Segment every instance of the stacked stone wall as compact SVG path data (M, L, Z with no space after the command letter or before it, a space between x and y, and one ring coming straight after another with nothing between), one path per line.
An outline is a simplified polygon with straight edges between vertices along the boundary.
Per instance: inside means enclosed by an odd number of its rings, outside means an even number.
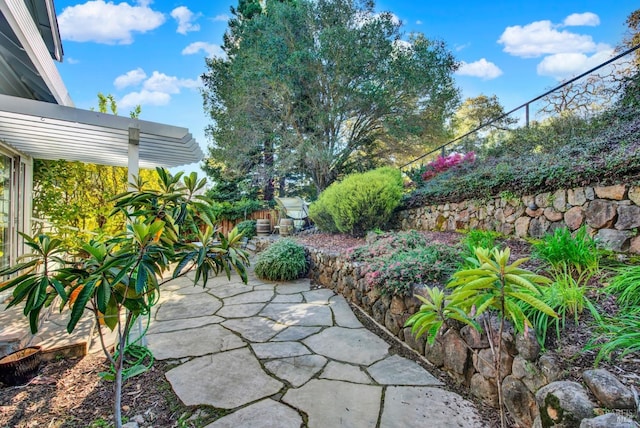
M584 225L592 235L596 237L603 247L617 251L627 251L640 254L640 236L637 231L640 226L640 187L626 184L620 184L611 186L572 188L532 195L520 196L504 193L488 200L469 200L458 203L450 203L425 206L400 212L396 219L396 227L403 230L449 231L475 229L493 230L508 235L539 238L559 227L567 227L573 231Z

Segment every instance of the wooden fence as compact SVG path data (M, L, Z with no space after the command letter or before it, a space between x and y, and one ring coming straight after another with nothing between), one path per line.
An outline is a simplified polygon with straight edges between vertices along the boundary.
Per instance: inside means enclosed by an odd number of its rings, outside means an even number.
M277 223L279 218L279 214L277 210L269 210L265 209L265 210L256 211L246 216L248 220L269 219L271 227L270 230L273 231L274 227ZM238 219L236 220L222 220L218 222L219 229L223 234L227 235L233 228L237 224L245 219Z

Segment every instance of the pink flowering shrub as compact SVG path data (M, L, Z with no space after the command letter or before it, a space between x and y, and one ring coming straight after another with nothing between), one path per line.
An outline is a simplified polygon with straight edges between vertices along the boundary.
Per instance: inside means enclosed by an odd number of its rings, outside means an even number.
M384 295L412 296L414 286L438 283L445 284L451 273L456 270L460 263L459 248L440 244L429 244L424 236L414 231L383 235L373 243L354 249L350 256L352 260L362 262L361 271L370 289L377 287Z
M469 152L465 154L454 152L445 157L440 156L435 160L425 166L425 170L422 174L423 181L426 181L432 178L438 174L446 171L453 167L467 162L470 163L474 162L476 157L474 152Z

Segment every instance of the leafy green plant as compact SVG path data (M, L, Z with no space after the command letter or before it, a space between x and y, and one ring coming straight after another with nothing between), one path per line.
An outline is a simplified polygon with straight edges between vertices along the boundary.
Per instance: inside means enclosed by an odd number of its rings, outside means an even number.
M259 256L255 266L255 273L259 278L276 281L281 280L285 281L299 278L307 273L309 266L304 247L298 244L290 238L278 240L271 245L263 252Z
M399 205L403 191L403 179L399 170L388 167L382 167L368 172L350 174L341 181L333 184L323 191L317 201L310 208L310 216L319 228L326 227L330 230L334 225L339 232L362 236L366 231L379 227L383 227L391 217L394 209ZM329 216L331 221L326 220L325 216Z
M242 233L243 237L248 238L246 239L251 239L256 236L257 232L256 220L246 220L237 224L236 227L239 233Z
M578 276L573 275L565 262L552 271L552 283L541 289L542 293L540 300L556 312L558 316L552 316L529 306L522 308L531 319L541 346L545 346L547 335L550 329L554 329L558 338L565 326L566 320L572 318L576 324L584 310L588 309L595 321L600 322L601 318L597 309L588 296L589 289L587 285L590 272L584 272Z
M27 245L32 251L17 264L0 271L0 276L17 275L0 284L0 291L13 289L13 299L9 306L24 304L24 314L29 317L32 332L37 330L40 313L59 296L62 309L68 305L72 309L66 331L72 332L85 311L92 313L96 320L104 353L112 365L112 372L104 376L115 380L113 409L116 428L122 426L121 400L123 383L126 379L142 372L144 368L136 358L133 366L124 367L129 360L128 346L131 328L137 318L148 313L158 299L162 283L194 271L194 284L201 282L205 286L209 278L224 272L229 278L233 269L246 282L247 253L238 248L241 236L235 229L227 237L214 231L212 219L202 214L208 212L202 207L209 202L198 194L207 182L199 179L195 173L185 176L181 173L172 176L166 169L157 168L158 188L150 188L138 178L135 190L116 195L111 216L122 215L127 219L125 230L115 236L85 242L79 250L80 261L69 262L60 241L41 234L34 237L24 237ZM197 233L197 242L186 242L179 230L190 221L200 221L206 225L205 231ZM111 330L116 330L118 339L112 354L104 340L102 323ZM172 266L176 266L171 277L162 277Z
M476 248L492 248L496 247L496 239L500 236L499 232L476 229L472 230L469 230L461 241L461 244L464 250L464 256L465 260L469 257L474 257Z
M458 319L468 324L478 326L470 321L471 315L475 318L489 310L497 311L500 321L497 339L490 336L492 342L497 342L497 350L494 354L496 384L500 385L502 338L506 319L510 320L518 332L531 324L520 304L525 303L539 311L546 313L550 316L557 316L551 308L538 298L542 294L536 285L549 283L550 279L518 267L528 259L520 259L509 265L510 248L502 250L497 249L475 248L475 258L470 258L471 267L464 268L454 273L447 287L452 290L446 305L443 297L437 293L430 296L431 300L407 321L407 325L412 325L412 329L419 333L427 332L432 335L437 333L436 326L442 327L442 321L446 318ZM505 426L502 391L497 387L501 413L501 426Z
M640 307L640 265L634 265L632 266L626 266L616 270L616 274L611 280L609 284L605 289L606 292L617 296L617 301L620 306L624 308L635 308Z
M432 244L412 249L405 249L394 252L387 257L378 257L363 263L362 270L368 286L378 288L382 294L388 295L411 296L414 286L445 282L459 265L459 249L450 246L439 244Z
M620 351L617 357L621 358L629 354L640 351L640 310L636 310L622 313L615 317L606 319L600 326L598 335L588 344L587 349L597 349L599 350L595 361L596 365L604 359L610 360L615 352Z
M533 244L533 252L532 256L543 260L550 264L553 268L567 269L579 275L586 271L592 273L596 273L599 268L599 261L600 257L595 241L588 233L584 225L576 231L574 236L567 228L556 228L552 234L546 234L542 240Z

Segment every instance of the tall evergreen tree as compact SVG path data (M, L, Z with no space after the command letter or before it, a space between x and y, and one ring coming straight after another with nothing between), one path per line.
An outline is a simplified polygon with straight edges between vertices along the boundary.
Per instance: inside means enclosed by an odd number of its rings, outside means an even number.
M403 147L399 143L435 127L422 118L436 118L440 127L456 105L459 97L451 76L457 65L452 56L441 42L432 41L420 34L412 34L406 41L401 38L401 23L390 13L375 13L373 1L343 0L306 0L283 2L267 0L258 12L255 2L241 2L229 24L224 47L226 57L207 59L207 72L203 75L205 107L213 120L207 131L212 140L210 156L236 174L251 176L266 189L275 183L284 183L287 174L300 174L310 178L319 192L344 173L369 167L379 162L381 145Z

